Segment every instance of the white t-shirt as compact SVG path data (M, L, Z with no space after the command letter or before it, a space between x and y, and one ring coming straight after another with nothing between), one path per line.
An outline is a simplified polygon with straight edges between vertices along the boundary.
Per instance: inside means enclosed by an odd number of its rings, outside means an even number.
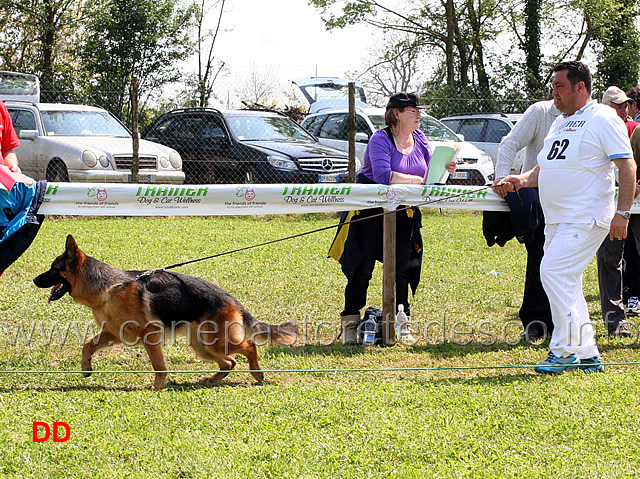
M540 200L544 213L546 223L583 223L590 224L594 219L599 226L609 229L615 211L615 166L612 160L623 158L633 158L632 152L625 124L617 115L613 108L599 104L594 100L570 116L561 115L554 122L545 138L544 145L537 158L540 166L539 185Z

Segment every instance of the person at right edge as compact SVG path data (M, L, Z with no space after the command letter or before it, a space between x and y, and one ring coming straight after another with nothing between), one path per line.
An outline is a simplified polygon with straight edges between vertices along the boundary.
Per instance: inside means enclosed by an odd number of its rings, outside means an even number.
M552 83L554 104L563 114L556 119L546 137L535 168L523 174L506 176L501 182L510 191L526 187L538 187L546 224L544 254L541 264L541 280L550 302L554 327L549 345L550 351L546 360L536 366L535 371L541 374L560 374L567 370L580 369L585 372L600 372L604 371L582 286L583 274L605 237L621 239L627 237L628 215L634 198L636 167L625 125L612 108L597 103L591 96L591 75L587 66L580 62L573 61L556 64ZM615 196L615 166L619 170L619 190L616 209Z
M610 336L631 337L631 332L628 325L624 300L624 289L630 287L630 283L624 280L635 275L625 275L630 272L624 270L632 268L638 255L635 241L605 238L596 255L602 314L605 326ZM630 138L638 123L628 118L628 105L632 100L619 87L611 86L604 93L601 103L612 108L625 124L629 136ZM632 214L629 218L628 232L635 238L640 238L640 216ZM638 192L636 185L636 197ZM633 296L638 295L635 291Z
M525 147L525 157L522 167L523 173L533 169L537 164L537 156L543 146L545 136L560 112L555 106L553 100L537 102L529 107L510 132L501 142L498 152L497 161L495 169L496 179L493 184L496 185L503 178L509 175L517 152ZM553 330L553 325L549 301L540 280L540 265L543 255L545 223L543 219L538 225L531 239L525 243L527 254L525 281L522 304L519 313L524 328L523 337L532 340L549 337ZM507 192L504 187L494 186L494 191L502 197L507 197ZM531 208L540 208L536 187L535 192L530 201L534 203Z

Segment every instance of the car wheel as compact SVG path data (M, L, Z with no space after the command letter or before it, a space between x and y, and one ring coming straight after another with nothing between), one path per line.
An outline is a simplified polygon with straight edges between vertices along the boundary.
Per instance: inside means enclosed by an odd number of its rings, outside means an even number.
M62 161L58 160L54 160L49 163L47 168L46 175L46 180L50 182L69 182L69 178L68 173L66 166Z

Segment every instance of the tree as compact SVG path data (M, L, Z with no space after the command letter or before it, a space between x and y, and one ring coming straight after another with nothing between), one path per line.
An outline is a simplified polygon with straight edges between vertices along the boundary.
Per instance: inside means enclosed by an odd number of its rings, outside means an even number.
M613 85L618 86L625 90L637 85L640 72L640 36L634 20L638 13L638 7L635 0L613 0L607 20L595 33L594 37L601 47L598 53L598 59L596 84L602 90Z
M390 32L378 46L371 51L371 58L362 73L352 72L347 77L356 78L367 88L367 101L371 104L385 104L391 94L401 91L420 92L424 83L423 71L420 67L420 46L415 44L416 38L403 33Z
M76 25L82 21L81 0L0 0L0 58L4 69L34 73L40 77L44 100L51 100L55 98L48 98L49 92L56 89L56 85L68 85L68 73L74 69L75 62L69 54L72 45L77 44L79 32Z
M269 104L275 103L273 98L279 89L279 82L275 73L271 67L262 72L258 71L256 65L252 64L248 77L242 82L237 90L237 94L241 102L248 104L257 104L269 106Z
M193 50L193 44L189 37L189 32L193 24L194 12L193 4L186 8L179 8L176 0L90 0L87 6L88 10L85 41L78 47L78 55L88 79L86 88L94 92L93 101L123 118L127 116L126 108L130 82L133 77L139 77L141 96L161 91L161 87L180 78L177 62L186 59Z
M525 65L526 85L527 92L532 98L536 98L541 93L542 83L542 75L541 71L542 57L540 42L541 40L541 14L542 0L525 0L524 23L525 23L524 40L523 48L526 59Z
M500 30L497 20L496 0L424 0L420 3L409 4L408 10L392 9L375 0L310 0L310 4L321 10L327 28L340 28L360 22L368 23L385 31L395 31L404 32L415 37L413 44L425 52L431 53L438 51L444 54L443 62L447 86L453 91L464 91L473 83L478 85L483 94L490 95L491 91L490 78L487 72L484 45L488 41L492 41ZM331 12L338 4L342 6L340 16ZM441 70L439 65L433 70Z
M215 29L207 31L204 27L204 23L207 11L207 0L201 0L200 6L196 14L196 19L197 35L196 42L198 62L198 70L196 80L197 106L204 107L208 105L211 97L216 80L223 71L225 67L225 62L214 57L214 47L221 24L225 4L225 0L221 0L217 3L220 7ZM211 41L210 42L207 48L207 41Z

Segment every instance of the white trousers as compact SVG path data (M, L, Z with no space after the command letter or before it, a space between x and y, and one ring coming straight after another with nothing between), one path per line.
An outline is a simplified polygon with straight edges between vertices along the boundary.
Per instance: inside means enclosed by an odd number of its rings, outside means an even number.
M590 320L587 305L582 288L582 280L583 274L605 238L609 234L609 230L596 225L595 221L590 224L546 224L544 254L540 268L541 281L549 299L554 327L550 343L550 349L558 358L575 353L581 360L599 355L595 339L595 332Z

